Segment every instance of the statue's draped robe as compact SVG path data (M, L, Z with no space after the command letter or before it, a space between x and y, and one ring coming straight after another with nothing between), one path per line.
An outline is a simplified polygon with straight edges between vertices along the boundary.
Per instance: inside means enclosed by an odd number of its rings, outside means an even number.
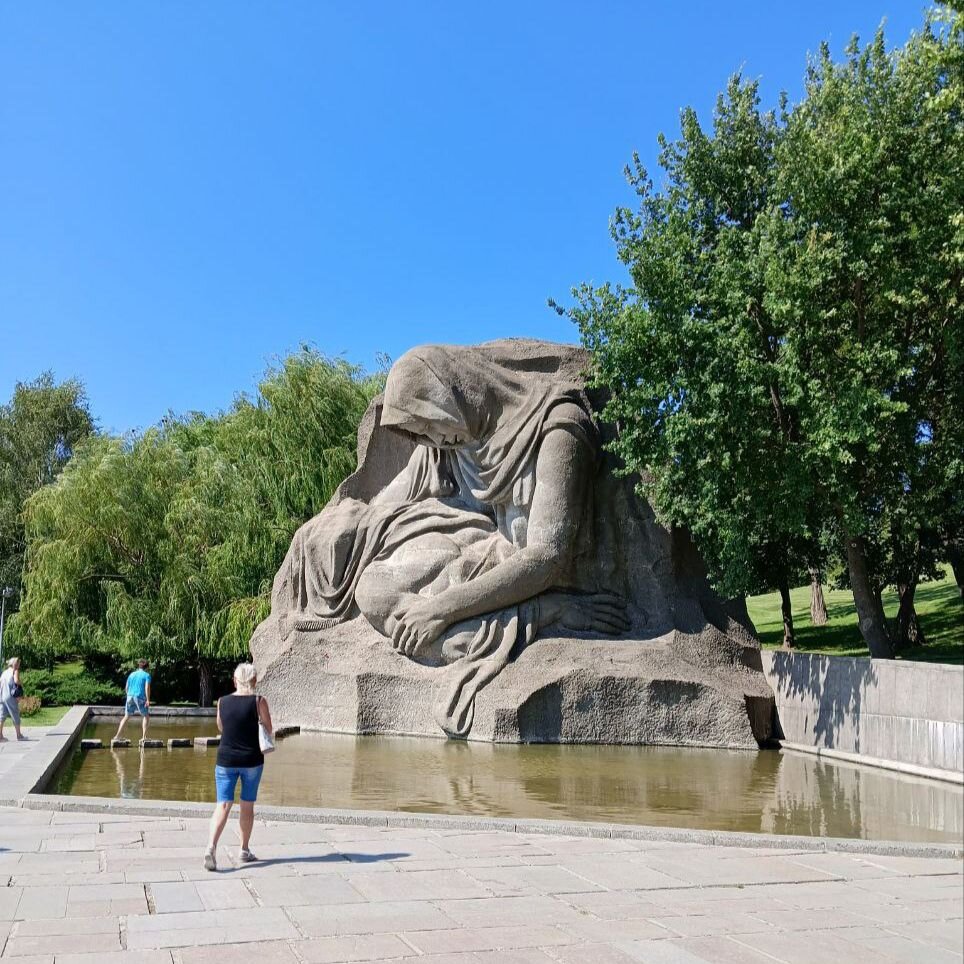
M368 566L389 561L427 538L445 537L457 551L443 569L412 590L430 596L484 573L526 544L529 508L538 482L536 468L540 444L546 432L563 428L581 441L591 461L597 456L598 438L589 403L580 386L557 382L548 368L551 358L504 359L493 350L427 346L408 353L391 369L381 420L404 431L410 418L448 424L464 443L452 449L438 449L420 438L406 469L383 493L368 502L346 498L324 510L298 531L273 587L272 608L284 636L299 625L317 629L331 627L361 612L355 592ZM464 736L471 730L476 692L504 668L514 648L530 643L537 629L538 601L531 599L475 618L468 633L465 624L450 628L440 647L441 661L453 661L450 684L435 713L440 726L452 736ZM577 576L589 526L584 519L570 557L571 583L585 589L595 589ZM591 497L577 511L591 512Z

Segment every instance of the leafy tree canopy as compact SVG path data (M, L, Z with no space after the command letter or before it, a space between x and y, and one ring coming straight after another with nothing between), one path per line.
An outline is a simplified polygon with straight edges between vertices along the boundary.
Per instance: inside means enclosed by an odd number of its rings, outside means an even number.
M142 435L126 438L95 436L82 443L60 478L27 500L26 519L29 545L25 600L14 626L20 643L36 653L105 652L198 665L202 672L210 659L245 656L250 634L269 609L271 581L298 525L321 509L342 479L354 469L357 426L371 398L381 389L381 379L306 348L267 373L255 398L239 397L229 412L218 416L170 417Z
M882 30L863 48L855 38L838 64L824 45L809 66L802 102L762 111L757 84L736 75L718 100L711 129L704 129L693 110L684 110L678 140L659 139L665 182L657 188L636 157L627 174L640 199L637 210L618 209L611 225L619 256L630 272L632 289L578 287L572 315L594 355L596 379L612 391L608 413L620 426L617 449L664 521L689 526L703 549L717 585L729 593L747 593L836 553L846 560L863 633L874 655L891 654L878 593L898 565L927 569L922 546L939 555L960 534L964 384L961 299L964 247L964 16L937 10L903 47L888 52Z
M25 538L23 515L24 504L31 494L54 480L69 460L77 444L95 430L83 384L73 379L57 384L51 372L45 372L32 382L16 384L12 399L0 408L0 585L19 590L24 560Z

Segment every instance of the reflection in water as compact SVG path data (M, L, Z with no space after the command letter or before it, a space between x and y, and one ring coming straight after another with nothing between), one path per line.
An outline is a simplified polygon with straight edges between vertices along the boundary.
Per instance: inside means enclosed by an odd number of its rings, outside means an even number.
M110 752L115 766L118 784L118 796L124 799L143 799L142 788L145 774L146 756L149 751L142 748L136 748L136 756L133 760L131 753L124 749L117 749L111 748Z
M259 801L279 805L455 813L512 817L591 820L683 827L877 839L961 841L964 824L964 792L960 787L844 763L831 763L806 754L651 747L479 744L415 738L367 737L306 733L279 740L278 750L268 759ZM74 752L50 788L59 793L207 801L214 800L214 749L143 750ZM213 719L153 724L151 736L210 735L215 729ZM94 723L85 735L109 741L111 726Z

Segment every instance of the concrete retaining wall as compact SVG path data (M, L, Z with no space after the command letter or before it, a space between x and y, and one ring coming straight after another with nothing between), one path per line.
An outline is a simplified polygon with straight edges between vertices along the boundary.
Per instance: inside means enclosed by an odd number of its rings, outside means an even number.
M964 771L964 667L908 661L879 660L766 650L762 653L763 669L774 692L782 739L798 748L825 751L830 755L851 755L867 762L962 782Z
M150 708L151 717L212 717L216 715L216 707L180 706L161 706L152 704ZM91 716L121 717L126 709L123 705L99 705L90 707Z

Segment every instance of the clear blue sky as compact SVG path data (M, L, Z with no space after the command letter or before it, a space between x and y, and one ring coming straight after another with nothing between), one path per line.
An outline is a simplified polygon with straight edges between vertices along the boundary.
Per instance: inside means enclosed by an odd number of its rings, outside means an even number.
M657 132L676 133L680 107L692 104L704 119L732 71L761 79L766 101L800 93L806 54L827 38L838 56L853 31L867 38L885 16L890 44L900 43L922 20L923 5L895 0L714 2L347 2L22 2L0 0L0 399L44 369L84 379L101 427L119 432L152 424L167 412L224 409L238 391L251 390L268 361L306 342L370 367L378 351L396 357L412 344L429 341L473 342L512 334L575 341L574 329L546 307L547 296L565 299L573 283L622 278L607 230L613 207L633 200L621 172L635 148L652 169Z

